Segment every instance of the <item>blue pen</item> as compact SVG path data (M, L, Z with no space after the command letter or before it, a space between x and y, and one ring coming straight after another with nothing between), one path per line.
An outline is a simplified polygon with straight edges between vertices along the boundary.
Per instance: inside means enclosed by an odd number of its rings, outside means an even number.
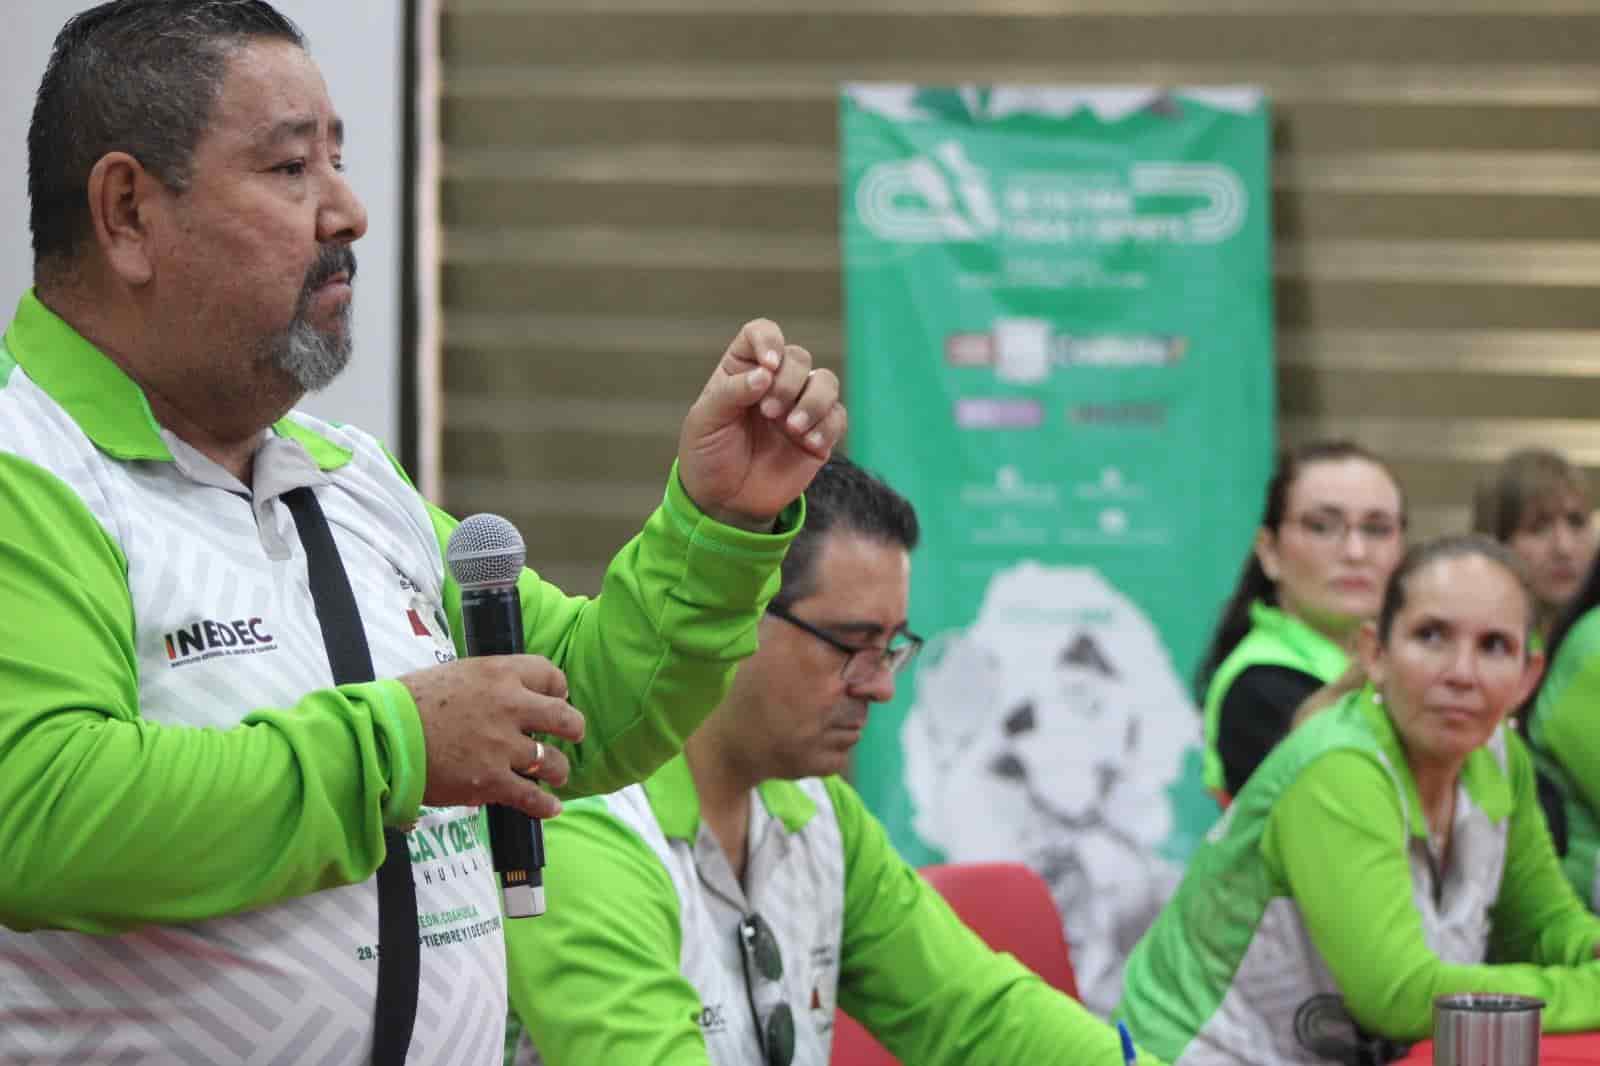
M1137 1057L1132 1036L1125 1022L1118 1020L1116 1026L1120 1039L1124 1066L1134 1066Z

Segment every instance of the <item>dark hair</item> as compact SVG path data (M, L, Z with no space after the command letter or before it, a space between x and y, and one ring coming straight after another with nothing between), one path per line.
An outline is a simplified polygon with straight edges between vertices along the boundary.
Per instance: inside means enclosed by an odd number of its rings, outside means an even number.
M1265 573L1252 543L1243 565L1240 577L1221 614L1208 649L1195 678L1196 701L1203 705L1212 676L1252 628L1248 611L1255 600L1274 606L1278 603L1275 584ZM1393 473L1384 461L1371 451L1349 440L1322 440L1309 442L1279 454L1275 473L1269 482L1260 527L1277 531L1285 520L1289 491L1307 465L1356 459L1368 462L1383 470L1401 493L1401 524L1405 523L1404 495Z
M805 492L806 515L803 527L790 546L781 566L782 585L776 601L784 607L815 592L816 584L815 561L825 534L837 529L898 545L908 552L916 547L921 532L913 505L881 479L837 453L822 466Z
M1571 491L1589 499L1588 485L1582 472L1557 452L1541 448L1526 448L1509 454L1486 480L1479 483L1473 496L1472 529L1502 542L1508 541L1527 519L1529 509L1560 492Z
M1532 632L1536 610L1535 599L1523 564L1512 552L1499 542L1479 533L1444 535L1408 550L1388 580L1377 620L1377 632L1380 643L1386 643L1395 618L1405 605L1410 579L1419 572L1442 560L1473 556L1485 558L1502 566L1516 581L1524 596L1526 608L1525 635Z
M73 16L58 34L37 93L28 135L28 189L36 281L50 281L66 275L93 231L87 198L89 175L98 161L111 151L127 152L171 190L183 191L191 178L192 153L206 128L233 50L250 39L279 39L305 48L302 31L263 0L112 0Z

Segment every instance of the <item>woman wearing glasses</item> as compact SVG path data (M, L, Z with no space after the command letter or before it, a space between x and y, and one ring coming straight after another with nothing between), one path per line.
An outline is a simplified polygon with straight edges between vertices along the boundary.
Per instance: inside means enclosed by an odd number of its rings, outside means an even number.
M1360 1027L1367 1061L1385 1061L1377 1041L1412 1041L1430 1033L1435 996L1468 992L1524 994L1544 999L1543 1028L1553 1032L1600 1028L1600 926L1563 879L1536 799L1533 768L1526 747L1502 721L1533 688L1542 660L1527 646L1535 609L1514 557L1487 537L1457 535L1412 551L1391 577L1377 620L1361 626L1357 647L1369 683L1297 729L1267 757L1192 858L1179 890L1129 958L1119 1012L1147 1047L1178 1066L1259 1063L1306 1066L1357 1052L1312 1019L1345 1014Z
M1238 583L1223 612L1198 677L1197 692L1205 714L1204 778L1206 785L1225 806L1269 752L1288 733L1298 707L1347 671L1349 643L1360 624L1376 614L1384 585L1403 549L1404 514L1402 493L1393 475L1377 457L1352 442L1332 441L1307 444L1283 455L1269 485L1262 521Z

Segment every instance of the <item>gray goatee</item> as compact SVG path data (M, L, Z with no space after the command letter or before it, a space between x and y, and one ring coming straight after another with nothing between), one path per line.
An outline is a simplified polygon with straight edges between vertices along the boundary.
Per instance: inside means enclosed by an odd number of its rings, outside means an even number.
M331 384L349 363L353 345L351 326L353 305L348 303L339 310L332 328L325 331L314 326L307 316L316 290L329 278L341 272L347 273L353 282L356 271L355 256L347 244L325 246L309 272L290 324L270 345L271 362L290 376L305 392L317 392Z

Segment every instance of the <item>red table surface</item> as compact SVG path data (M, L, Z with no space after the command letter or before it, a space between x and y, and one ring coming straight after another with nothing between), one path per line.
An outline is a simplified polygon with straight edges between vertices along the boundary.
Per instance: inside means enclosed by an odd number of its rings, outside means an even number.
M1540 1066L1597 1066L1600 1062L1600 1033L1579 1033L1575 1034L1544 1034L1541 1039ZM1409 1055L1401 1061L1400 1066L1433 1066L1433 1041L1425 1041L1415 1045Z

